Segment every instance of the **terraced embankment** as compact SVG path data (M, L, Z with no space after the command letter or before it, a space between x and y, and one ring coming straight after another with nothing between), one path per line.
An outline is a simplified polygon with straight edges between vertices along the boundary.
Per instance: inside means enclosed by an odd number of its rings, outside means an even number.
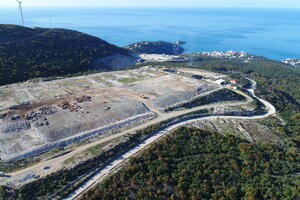
M5 161L13 161L46 152L54 148L66 146L84 139L92 137L103 137L115 133L118 129L130 128L136 126L160 115L162 110L167 107L187 101L199 95L215 90L218 86L204 81L169 73L165 73L162 69L150 67L145 67L140 69L114 72L102 73L79 77L47 81L29 82L22 84L15 84L6 86L0 88L0 106L3 110L0 113L0 158Z

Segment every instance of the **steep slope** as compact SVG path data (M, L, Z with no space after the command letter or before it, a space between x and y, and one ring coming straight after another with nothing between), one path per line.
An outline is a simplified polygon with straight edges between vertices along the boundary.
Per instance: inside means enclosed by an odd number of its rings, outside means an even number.
M35 29L12 25L0 25L0 85L16 82L23 81L31 78L40 77L56 76L69 74L86 71L90 69L109 69L109 66L106 66L102 63L95 63L98 59L115 54L128 55L128 51L118 47L96 37L75 31L62 29L51 29L33 28Z

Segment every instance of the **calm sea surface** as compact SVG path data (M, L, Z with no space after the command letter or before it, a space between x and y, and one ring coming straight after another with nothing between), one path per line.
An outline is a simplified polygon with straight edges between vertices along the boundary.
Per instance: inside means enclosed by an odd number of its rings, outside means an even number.
M150 41L162 40L169 41L182 40L188 42L185 46L187 52L201 51L242 50L255 54L278 60L289 57L293 57L300 58L300 9L263 9L197 8L29 8L24 5L25 25L32 27L36 26L43 27L55 27L73 29L91 34L99 37L117 45L124 46L137 41L152 40ZM0 8L0 23L7 24L20 24L20 18L17 8Z

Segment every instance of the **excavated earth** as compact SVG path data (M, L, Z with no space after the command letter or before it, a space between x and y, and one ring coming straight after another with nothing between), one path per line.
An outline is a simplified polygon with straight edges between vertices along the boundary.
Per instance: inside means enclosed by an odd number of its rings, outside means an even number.
M231 119L216 119L212 120L203 120L192 123L191 126L198 128L202 130L207 130L218 133L222 135L226 135L230 134L235 135L239 137L241 136L248 140L249 142L254 143L264 143L279 144L282 142L280 138L268 127L254 120Z
M181 102L184 102L200 94L217 88L216 85L203 81L170 73L166 73L160 68L145 67L140 69L96 74L72 78L60 79L49 81L39 81L16 84L0 87L0 158L5 161L18 159L50 150L56 147L67 145L94 135L98 135L130 123L134 123L155 117L157 111Z

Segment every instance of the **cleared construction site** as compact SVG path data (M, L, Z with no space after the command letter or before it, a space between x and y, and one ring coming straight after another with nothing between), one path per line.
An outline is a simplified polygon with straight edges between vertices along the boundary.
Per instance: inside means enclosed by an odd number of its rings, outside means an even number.
M177 69L170 72L163 68L157 68L149 66L138 69L94 74L72 78L32 81L20 84L14 84L0 87L0 158L4 161L13 161L48 151L54 148L68 145L87 138L112 134L115 129L134 126L160 116L165 109L188 101L200 95L209 94L210 91L216 91L220 86L214 84L212 80L223 76L218 74L190 69ZM205 80L192 77L196 74L205 76Z

